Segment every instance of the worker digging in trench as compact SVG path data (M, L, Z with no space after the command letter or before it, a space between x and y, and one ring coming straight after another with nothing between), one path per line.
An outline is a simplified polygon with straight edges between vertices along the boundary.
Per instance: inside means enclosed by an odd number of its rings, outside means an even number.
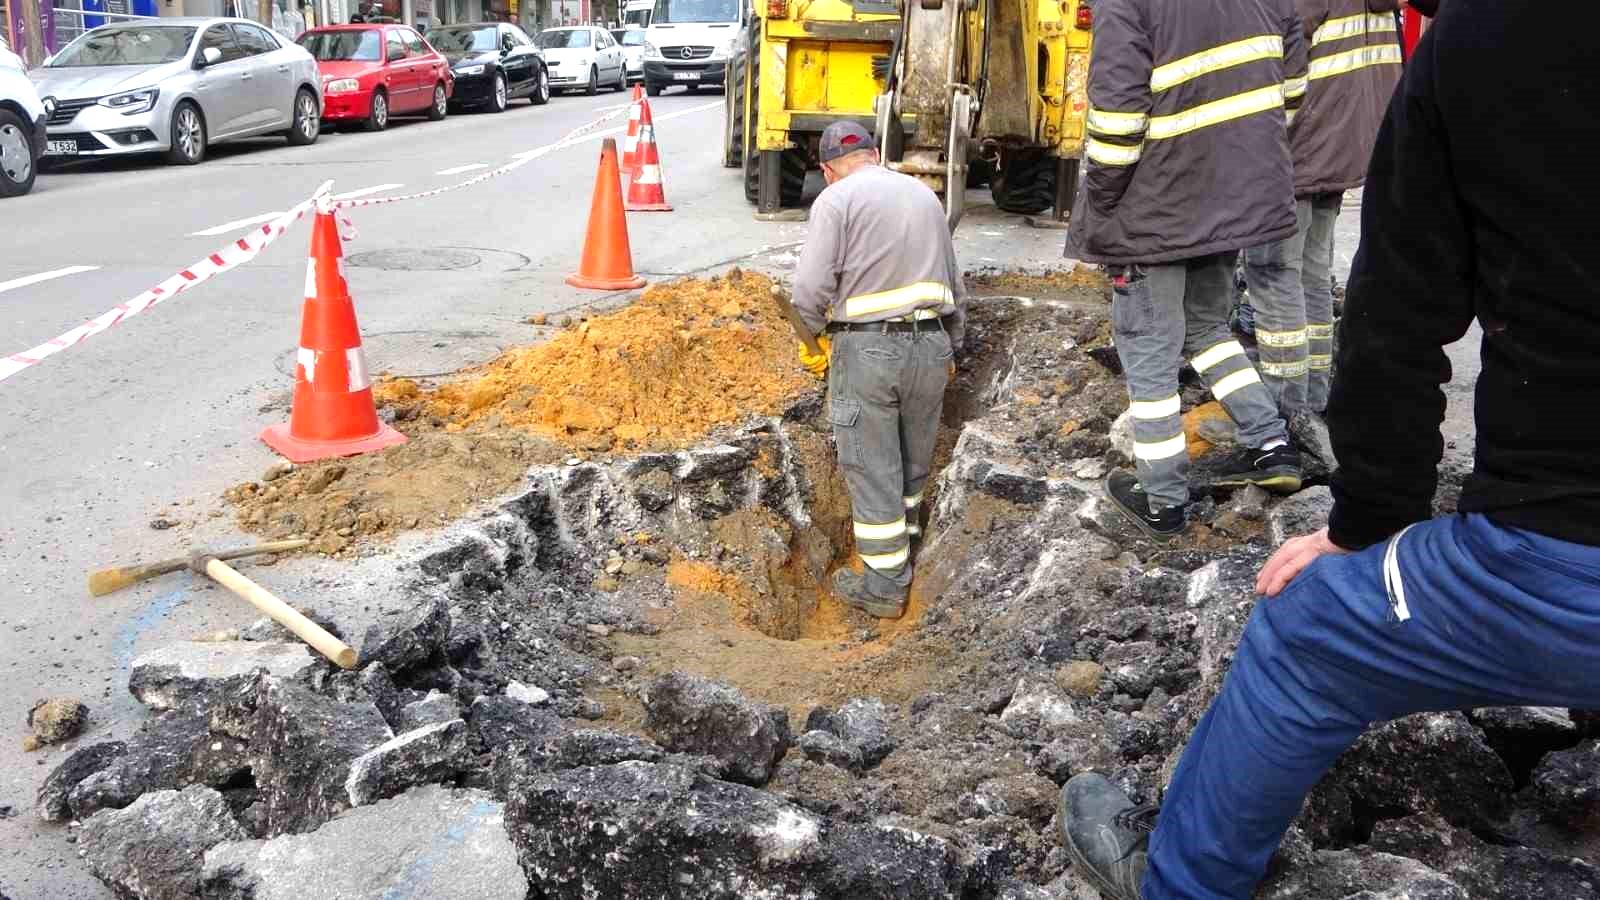
M904 614L914 569L914 544L920 543L922 502L930 471L945 391L964 337L964 287L942 205L934 192L917 180L880 166L876 144L867 130L854 122L835 122L822 134L819 155L827 186L812 207L808 233L794 281L794 304L803 322L817 337L816 353L800 342L800 362L816 376L828 378L828 412L852 506L853 533L864 570L841 569L833 574L832 588L844 602L873 616L896 619Z

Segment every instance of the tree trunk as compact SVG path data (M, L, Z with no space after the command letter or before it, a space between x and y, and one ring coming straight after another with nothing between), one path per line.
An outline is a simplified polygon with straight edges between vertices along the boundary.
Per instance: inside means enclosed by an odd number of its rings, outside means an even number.
M40 15L40 0L19 0L24 30L24 59L29 68L41 65L47 54L46 51Z

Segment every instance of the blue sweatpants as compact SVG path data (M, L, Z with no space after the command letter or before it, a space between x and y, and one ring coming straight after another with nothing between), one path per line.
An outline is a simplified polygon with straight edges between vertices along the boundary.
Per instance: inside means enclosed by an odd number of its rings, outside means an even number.
M1249 898L1309 790L1371 723L1419 712L1511 705L1600 708L1600 550L1498 525L1480 514L1428 521L1357 555L1321 557L1276 598L1259 601L1249 619L1222 691L1192 735L1165 795L1142 888L1143 900ZM1400 602L1392 602L1384 571L1389 544L1395 544L1388 580Z

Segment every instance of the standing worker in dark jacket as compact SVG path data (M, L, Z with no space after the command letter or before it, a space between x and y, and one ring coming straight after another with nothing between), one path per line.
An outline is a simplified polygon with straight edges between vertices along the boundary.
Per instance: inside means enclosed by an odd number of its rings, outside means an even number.
M1600 298L1593 219L1600 197L1592 159L1600 138L1600 63L1592 45L1600 14L1593 4L1564 7L1563 29L1551 29L1544 9L1515 0L1447 0L1408 65L1377 140L1363 202L1362 241L1352 268L1328 420L1340 462L1328 529L1287 542L1263 569L1256 588L1267 597L1254 607L1220 694L1189 740L1158 814L1136 809L1104 777L1077 775L1066 785L1063 821L1077 862L1116 900L1248 898L1307 793L1370 723L1415 713L1497 706L1600 707L1600 436L1590 414L1600 390ZM1429 521L1451 368L1443 347L1460 339L1476 316L1482 327L1475 466L1455 516Z
M1331 287L1335 226L1344 191L1362 185L1380 123L1400 77L1402 60L1394 14L1399 0L1295 0L1308 42L1307 95L1288 128L1294 168L1297 230L1292 236L1245 251L1245 271L1255 312L1255 336L1260 352L1260 372L1286 418L1306 409L1320 414L1327 405L1332 358L1333 302Z
M1090 68L1086 182L1071 219L1067 254L1109 266L1114 280L1113 324L1116 347L1128 377L1138 478L1120 470L1107 477L1106 495L1149 534L1161 540L1182 532L1188 495L1186 442L1180 415L1179 372L1185 355L1238 425L1247 454L1215 483L1224 486L1256 485L1291 492L1301 487L1300 463L1275 404L1226 322L1232 295L1232 273L1239 249L1292 236L1296 227L1286 117L1305 95L1305 38L1288 0L1120 0L1097 6Z
M828 185L811 209L808 231L794 283L794 305L814 333L825 331L822 356L812 356L801 344L801 362L816 375L829 375L829 410L840 464L851 496L854 537L865 571L838 570L833 577L834 590L844 601L874 616L896 618L903 614L913 574L910 541L920 534L920 513L940 419L944 391L964 337L963 284L942 205L935 194L916 179L882 168L872 136L858 124L838 121L824 130L819 154Z

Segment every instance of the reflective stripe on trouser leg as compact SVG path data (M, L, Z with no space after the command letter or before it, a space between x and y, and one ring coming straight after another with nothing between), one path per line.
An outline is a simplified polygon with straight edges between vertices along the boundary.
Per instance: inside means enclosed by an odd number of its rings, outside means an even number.
M1310 217L1306 233L1302 277L1310 344L1307 401L1309 408L1320 411L1326 408L1331 374L1332 328L1332 311L1331 272L1333 263L1335 226L1343 196L1337 192L1309 197Z
M1305 302L1302 284L1302 256L1304 248L1304 231L1309 221L1310 200L1296 202L1298 231L1289 237L1244 251L1244 268L1255 313L1255 334L1259 355L1259 373L1265 386L1285 417L1305 407L1306 401L1307 343Z
M1239 344L1228 329L1227 317L1232 295L1234 253L1222 253L1187 261L1187 279L1184 298L1187 328L1185 347L1195 368L1238 426L1240 442L1246 447L1257 448L1274 441L1288 441L1287 428L1270 393Z
M1115 288L1112 315L1115 344L1125 373L1130 397L1136 471L1152 506L1160 508L1185 505L1188 500L1188 459L1177 399L1185 329L1183 302L1187 268L1180 263L1134 267L1125 285Z

